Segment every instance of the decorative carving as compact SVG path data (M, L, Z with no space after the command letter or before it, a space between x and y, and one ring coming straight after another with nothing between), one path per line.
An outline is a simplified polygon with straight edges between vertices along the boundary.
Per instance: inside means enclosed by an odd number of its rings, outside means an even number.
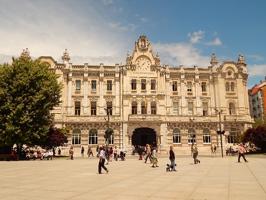
M216 57L215 53L212 53L211 57L211 61L210 62L211 66L214 66L218 64L218 61Z
M63 53L62 59L65 63L65 61L68 62L69 62L70 58L69 54L66 48L65 51Z

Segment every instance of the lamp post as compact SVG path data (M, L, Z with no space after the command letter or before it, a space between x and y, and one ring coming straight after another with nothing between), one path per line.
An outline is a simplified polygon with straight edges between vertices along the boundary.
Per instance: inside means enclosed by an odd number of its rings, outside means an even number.
M222 136L225 132L226 131L222 131L221 116L222 110L219 110L215 109L216 113L218 113L219 117L219 130L217 130L217 134L220 135L221 150L221 154L223 158L223 149Z
M113 130L109 128L110 116L110 108L103 108L106 110L107 114L107 130L105 132L104 138L105 136L107 147L109 145L109 141L110 137L113 132Z

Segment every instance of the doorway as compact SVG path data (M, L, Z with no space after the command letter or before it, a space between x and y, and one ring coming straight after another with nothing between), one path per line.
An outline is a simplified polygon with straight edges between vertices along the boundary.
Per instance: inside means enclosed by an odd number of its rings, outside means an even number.
M137 146L135 145L144 146L147 144L149 144L153 146L157 146L156 133L154 130L155 129L147 128L138 128L133 131L132 140L132 145Z

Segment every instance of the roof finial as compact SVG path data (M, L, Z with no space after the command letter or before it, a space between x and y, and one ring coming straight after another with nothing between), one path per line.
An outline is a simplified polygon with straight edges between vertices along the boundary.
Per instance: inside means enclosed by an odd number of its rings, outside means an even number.
M238 61L237 63L240 64L246 64L245 61L245 59L243 55L239 54Z
M69 54L66 48L65 51L63 53L62 60L68 62L69 62L70 58Z
M214 66L218 64L218 61L216 57L215 53L212 53L211 55L211 59L210 63L213 67Z
M27 47L25 50L24 48L20 56L20 57L26 59L31 59L29 50L28 49Z

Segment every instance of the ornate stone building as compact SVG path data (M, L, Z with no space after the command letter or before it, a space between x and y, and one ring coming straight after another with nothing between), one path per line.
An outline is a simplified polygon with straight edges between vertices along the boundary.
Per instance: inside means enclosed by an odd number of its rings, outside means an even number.
M128 150L134 145L144 145L148 143L156 145L161 152L168 150L170 145L174 146L178 154L190 154L191 143L197 143L200 152L210 153L211 143L220 146L220 140L216 132L220 127L227 133L221 137L224 144L237 142L238 136L251 124L247 87L247 69L244 57L240 55L237 62L231 61L218 62L215 55L211 55L210 66L202 67L188 67L182 66L176 67L161 65L159 56L153 53L151 45L146 36L140 36L135 45L133 53L127 56L125 65L107 66L103 64L97 65L72 65L69 54L66 49L62 57L63 63L58 63L51 57L39 57L43 62L47 62L59 77L58 81L63 84L62 97L62 103L53 110L56 127L66 127L69 131L69 140L68 145L73 145L78 149L82 146L86 147L90 145L94 147L105 143L104 132L109 127L114 131L109 143Z

